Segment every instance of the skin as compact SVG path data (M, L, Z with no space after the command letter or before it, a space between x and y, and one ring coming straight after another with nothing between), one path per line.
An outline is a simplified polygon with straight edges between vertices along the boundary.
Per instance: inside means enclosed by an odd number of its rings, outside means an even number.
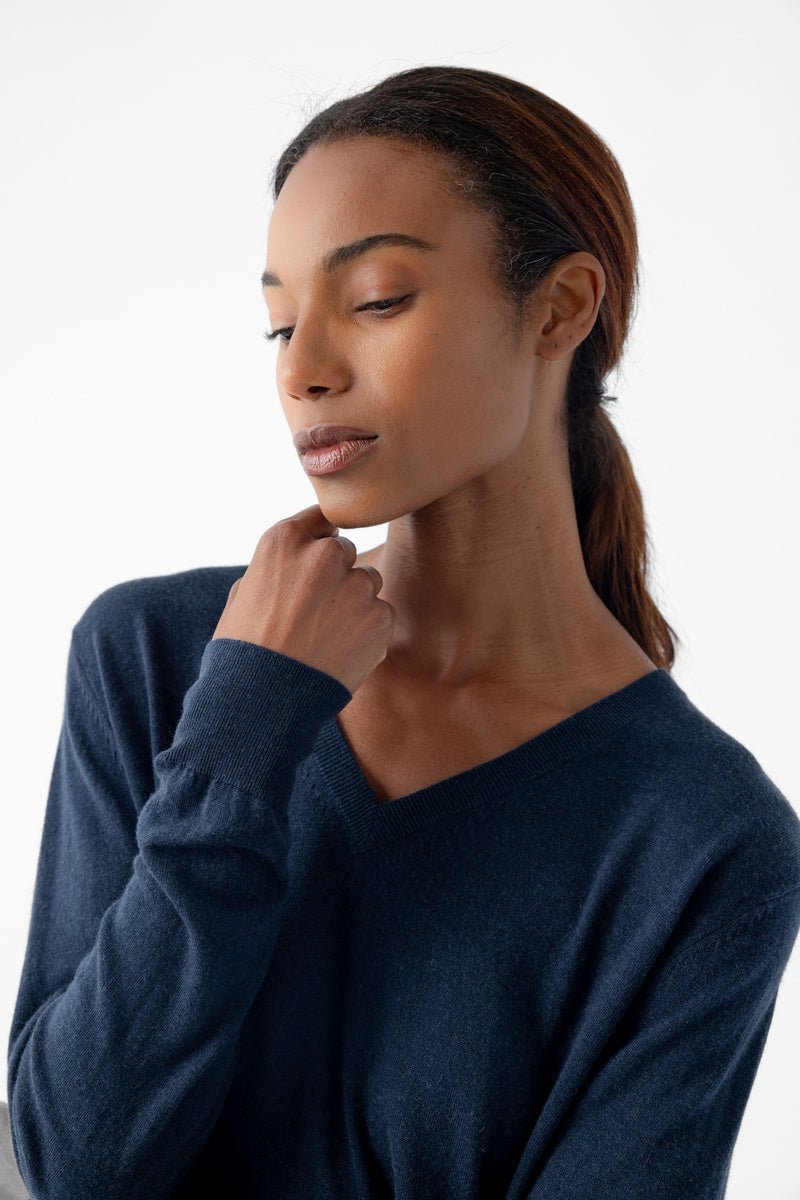
M443 193L440 160L428 151L386 139L370 138L312 147L293 168L272 210L265 267L279 275L284 286L264 289L272 329L293 327L288 341L278 340L276 375L279 396L291 433L320 422L352 424L380 436L367 456L337 474L309 477L324 515L342 530L389 522L386 542L358 556L356 563L376 566L384 580L380 595L397 613L388 653L339 715L374 766L371 781L387 798L492 757L657 668L598 597L585 571L573 501L565 434L557 424L574 351L593 327L606 286L602 265L589 252L572 253L555 264L540 291L521 336L512 337L508 306L488 270L489 218ZM398 230L428 239L438 250L378 247L326 276L318 265L326 252L363 235ZM417 766L401 779L379 769L388 745L398 747L405 729L413 737ZM356 312L357 305L414 294L389 312Z

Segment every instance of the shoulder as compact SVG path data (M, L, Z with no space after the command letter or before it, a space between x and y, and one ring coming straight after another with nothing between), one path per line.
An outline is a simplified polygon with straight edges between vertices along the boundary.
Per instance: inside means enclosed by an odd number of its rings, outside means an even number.
M800 818L795 807L753 752L696 705L672 677L667 676L663 704L649 715L652 719L637 722L629 768L636 783L636 792L648 830L660 847L666 870L687 889L685 919L695 937L709 931L714 922L728 920L800 888Z
M110 635L125 639L144 630L161 631L171 636L188 627L201 629L213 621L209 637L223 607L232 583L246 571L245 564L240 566L213 566L199 567L173 573L135 578L112 585L101 592L88 604L75 626L80 643L87 643Z
M794 806L748 747L697 706L674 679L669 678L669 703L664 706L662 716L642 732L645 745L650 747L652 761L659 776L671 788L670 803L681 820L694 829L705 824L723 839L736 840L744 827L761 827L800 852L800 819Z
M200 567L173 573L130 579L110 586L93 598L73 627L70 652L71 670L77 671L110 733L142 803L152 786L152 760L171 741L187 688L196 680L204 651L222 612L232 583L247 570L245 565Z

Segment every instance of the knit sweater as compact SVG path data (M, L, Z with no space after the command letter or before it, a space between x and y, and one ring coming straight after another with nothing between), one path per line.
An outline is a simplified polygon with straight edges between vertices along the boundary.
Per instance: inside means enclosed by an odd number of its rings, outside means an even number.
M33 1200L222 1200L719 1200L724 1193L733 1147L772 1019L778 988L800 924L800 819L750 751L698 709L666 669L655 670L494 758L385 804L377 801L336 718L352 694L337 678L274 649L211 634L244 563L126 581L98 594L71 630L62 725L47 799L24 962L8 1046L9 1105L14 1154Z

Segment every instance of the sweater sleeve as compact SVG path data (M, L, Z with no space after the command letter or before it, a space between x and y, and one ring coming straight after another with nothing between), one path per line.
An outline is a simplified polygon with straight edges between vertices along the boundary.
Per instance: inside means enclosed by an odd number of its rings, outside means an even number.
M286 887L288 804L298 764L310 753L321 724L347 704L352 694L338 679L282 653L237 639L210 639L204 650L198 677L186 692L172 744L153 758L155 787L136 815L110 729L79 659L74 629L68 660L64 714L47 801L26 952L8 1046L8 1094L13 1147L22 1178L36 1200L155 1199L170 1196L206 1142L222 1106L234 1072L240 1027L266 974L279 926Z
M651 978L592 1071L561 1128L529 1196L531 1200L723 1200L733 1149L771 1023L779 985L800 924L800 886L795 886L745 911L725 926L672 953Z

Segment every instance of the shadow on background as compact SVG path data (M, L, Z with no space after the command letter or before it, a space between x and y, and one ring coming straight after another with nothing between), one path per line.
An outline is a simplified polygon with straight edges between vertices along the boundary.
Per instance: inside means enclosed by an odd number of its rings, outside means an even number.
M19 1173L14 1156L10 1130L8 1106L6 1102L0 1102L0 1200L30 1200L29 1194Z

